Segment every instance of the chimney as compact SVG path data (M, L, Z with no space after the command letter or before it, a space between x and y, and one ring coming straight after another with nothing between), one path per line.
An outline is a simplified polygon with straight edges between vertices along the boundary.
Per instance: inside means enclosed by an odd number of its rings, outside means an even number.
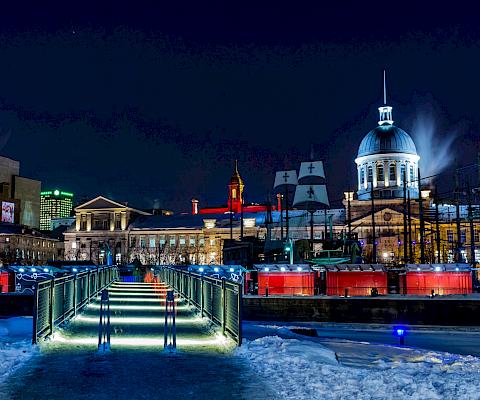
M192 206L192 215L197 215L199 211L198 209L198 205L199 201L197 199L193 199L191 200Z

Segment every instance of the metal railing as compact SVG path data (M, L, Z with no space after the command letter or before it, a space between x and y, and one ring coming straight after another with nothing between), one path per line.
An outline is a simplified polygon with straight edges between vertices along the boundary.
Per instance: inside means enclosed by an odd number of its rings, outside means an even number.
M160 278L166 283L175 289L189 304L193 304L201 313L202 317L206 316L213 322L222 328L222 332L231 336L240 346L242 339L242 317L241 313L242 305L242 285L225 279L218 279L168 267L163 267L160 272Z
M52 334L55 327L61 323L73 317L94 297L103 289L114 281L118 279L118 271L117 267L107 267L42 281L36 283L34 295L33 324L33 333L32 342L36 343L39 339Z

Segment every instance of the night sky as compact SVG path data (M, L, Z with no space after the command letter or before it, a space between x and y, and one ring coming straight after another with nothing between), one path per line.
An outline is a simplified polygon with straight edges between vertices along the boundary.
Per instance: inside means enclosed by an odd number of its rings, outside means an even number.
M21 161L21 175L41 180L43 189L59 188L74 192L78 199L101 194L143 209L157 205L177 211L189 211L191 197L199 197L202 206L226 203L226 189L234 158L238 158L247 201L263 202L272 188L275 169L298 168L299 162L308 157L313 144L315 157L325 162L329 194L334 206L356 178L354 159L362 137L378 123L377 107L382 103L382 69L387 69L388 97L396 124L414 136L421 157L429 162L423 168L437 172L442 167L434 160L449 154L462 165L474 162L478 151L480 72L480 30L476 13L459 6L455 9L425 3L403 9L401 2L381 3L372 9L364 5L346 6L284 7L274 3L228 8L223 1L209 7L135 2L126 8L117 3L92 4L77 1L70 5L2 5L0 11L0 154ZM432 130L432 141L425 131Z

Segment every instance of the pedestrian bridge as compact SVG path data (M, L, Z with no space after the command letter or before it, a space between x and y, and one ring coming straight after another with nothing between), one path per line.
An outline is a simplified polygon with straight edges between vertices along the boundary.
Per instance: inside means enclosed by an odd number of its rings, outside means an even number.
M135 283L115 282L108 286L110 317L110 346L112 350L127 348L145 347L163 349L165 344L166 303L166 292L172 288L163 283ZM175 299L175 310L176 346L180 349L193 348L197 349L221 345L227 339L220 335L216 335L206 329L206 321L193 311L186 300L176 294ZM67 329L55 332L52 341L69 345L87 346L94 349L99 343L99 319L101 303L99 294L83 311L72 320ZM169 338L168 344L173 340Z
M111 267L92 272L86 272L38 283L36 288L33 337L34 343L43 337L51 336L52 341L60 345L106 349L141 348L170 349L199 349L224 345L228 340L226 336L230 336L238 345L241 340L241 312L241 286L237 284L178 270L174 268L159 267L154 269L154 279L148 279L153 282L121 282L116 267ZM69 324L57 329L68 320ZM211 329L212 324L217 325L217 329Z

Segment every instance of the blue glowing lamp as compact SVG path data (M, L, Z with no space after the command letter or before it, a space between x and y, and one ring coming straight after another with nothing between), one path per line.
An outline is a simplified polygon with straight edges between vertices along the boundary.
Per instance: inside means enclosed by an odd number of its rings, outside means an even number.
M398 337L400 345L404 345L404 339L407 332L406 328L403 326L398 326L394 327L394 335Z

